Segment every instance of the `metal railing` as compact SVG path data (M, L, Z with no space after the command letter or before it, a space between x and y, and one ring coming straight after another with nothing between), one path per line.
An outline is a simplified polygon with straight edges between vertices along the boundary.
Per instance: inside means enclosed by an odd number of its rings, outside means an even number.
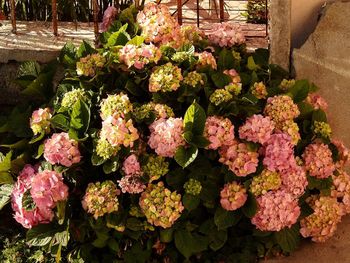
M176 10L172 14L177 16L177 20L180 25L184 23L184 21L189 21L192 23L196 23L199 28L201 25L201 12L216 12L216 18L206 17L204 20L211 23L215 20L222 22L229 21L243 21L238 19L227 17L230 12L235 12L239 14L239 12L246 11L241 9L234 9L229 5L235 2L238 3L244 2L245 1L231 0L226 1L222 0L210 0L209 3L212 4L214 3L214 8L204 8L200 5L205 1L195 0L195 8L183 8L189 3L193 2L189 0L176 0L175 6ZM101 18L101 2L104 0L100 0L100 5L98 0L91 0L90 8L91 6L93 20L95 39L97 40L99 33L99 18ZM58 34L58 25L57 4L56 0L52 0L51 7L52 21L52 25L53 33L56 37ZM16 0L10 0L10 10L12 27L12 31L15 35L17 33L16 20ZM195 17L184 17L184 13L188 12L190 11L196 13ZM266 19L267 21L268 0L264 0L266 1ZM140 3L136 0L132 2L137 6L144 3ZM268 33L268 27L266 22L266 37ZM161 0L157 0L157 3L161 3ZM119 2L115 1L114 4ZM219 2L217 7L217 1Z

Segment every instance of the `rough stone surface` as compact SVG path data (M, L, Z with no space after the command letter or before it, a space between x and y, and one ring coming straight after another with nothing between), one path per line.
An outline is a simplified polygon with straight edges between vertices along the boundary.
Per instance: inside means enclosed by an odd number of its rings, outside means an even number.
M329 106L329 110L330 122L333 128L334 136L343 140L350 147L350 109L349 105L350 99L350 25L347 21L350 13L350 2L338 2L329 6L313 34L311 34L306 43L299 49L294 50L293 54L296 77L300 79L307 78L320 87L319 93L327 99Z
M271 63L278 64L284 68L284 69L289 70L290 66L290 60L291 38L291 0L270 0L269 17L269 32L270 54L270 59Z

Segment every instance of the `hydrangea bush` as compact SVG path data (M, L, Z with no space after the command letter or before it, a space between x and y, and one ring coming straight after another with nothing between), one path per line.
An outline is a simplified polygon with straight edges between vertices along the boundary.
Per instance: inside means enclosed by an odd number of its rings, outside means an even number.
M26 230L26 244L39 247L59 260L66 262L219 262L255 262L257 258L289 253L296 249L301 238L309 238L316 242L324 242L333 235L342 216L350 212L350 177L344 169L350 154L341 142L332 138L325 111L328 104L316 93L317 87L306 80L292 80L280 66L268 64L268 51L259 49L252 53L245 51L244 38L238 26L227 24L216 24L213 31L203 32L193 27L180 27L165 6L151 3L139 11L132 7L120 13L118 20L105 19L106 32L102 33L100 47L95 49L85 42L77 49L69 43L64 47L58 61L43 68L32 62L25 63L16 82L23 86L23 93L35 108L20 105L5 117L1 118L0 191L0 209L10 202L14 219ZM59 64L64 67L64 76L53 93L51 87L54 68Z

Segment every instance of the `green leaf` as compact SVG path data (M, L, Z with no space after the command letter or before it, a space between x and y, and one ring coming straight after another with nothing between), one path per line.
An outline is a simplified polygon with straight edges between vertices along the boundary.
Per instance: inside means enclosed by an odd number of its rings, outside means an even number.
M28 230L26 236L26 240L28 245L33 246L44 246L50 243L53 238L58 231L58 230L54 225L50 224L41 224L39 225L34 227Z
M21 64L17 73L17 77L29 76L38 77L38 74L39 76L41 70L40 67L39 63L38 63L35 61L27 61L22 63Z
M33 134L30 128L29 124L29 120L32 113L32 111L31 107L29 107L25 109L17 107L15 107L10 114L7 125L8 125L9 131L13 133L18 137L23 138L27 138L32 137Z
M64 64L72 66L74 65L75 67L76 59L76 49L75 45L71 42L69 42L65 44L60 53L59 57L59 61Z
M290 93L295 103L298 103L304 101L307 97L309 93L309 88L310 84L309 84L308 80L297 80L294 86L291 89L290 88L288 93Z
M195 145L199 148L203 148L207 147L210 143L204 136L195 136L194 138L193 136L191 143Z
M300 241L300 237L299 230L300 229L299 224L295 224L290 228L286 227L280 231L274 233L274 236L276 241L282 249L285 252L289 253L294 251L298 246Z
M184 122L185 132L188 131L193 132L191 133L195 136L200 135L200 137L203 133L205 125L206 119L206 115L204 110L197 102L193 102L189 108L187 110L184 117Z
M183 135L184 138L187 143L191 143L192 139L193 139L193 135L192 131L185 131Z
M243 207L242 206L242 211L246 217L251 218L256 214L258 206L255 196L249 192L247 200Z
M131 230L134 231L139 231L144 230L144 225L142 221L134 217L130 217L132 218L128 218L126 222L126 227Z
M193 234L189 232L184 229L180 229L175 232L175 245L179 252L187 259L191 258L190 257L190 256L205 250L207 248L208 244L208 240L203 236L201 236L197 234Z
M198 154L198 149L196 146L192 145L187 148L183 147L185 146L180 146L177 150L175 154L175 159L178 164L183 168L185 168L193 162L196 158Z
M258 64L257 66L254 60L253 56L249 56L248 59L247 64L247 68L252 71L254 71L258 69L259 69L259 68Z
M184 183L188 180L187 174L183 169L179 167L179 168L173 170L169 172L166 176L166 181L168 185L177 190L182 190L183 188Z
M128 41L127 44L136 45L134 46L139 46L144 42L145 38L141 36L135 36L135 37Z
M83 39L83 43L82 43L77 51L77 54L78 58L85 57L92 54L96 52L96 51L89 43L84 40Z
M96 152L94 152L91 157L91 162L94 166L98 166L101 165L107 161L107 160L97 155Z
M169 228L165 229L161 229L160 232L160 241L164 243L168 243L172 242L172 241L174 237L174 228Z
M95 231L97 237L92 243L92 245L98 248L102 248L106 246L107 244L108 238L109 240L109 235L107 231Z
M70 126L68 117L62 114L56 114L56 115L52 117L50 121L52 126L57 129L60 129L64 131L68 131Z
M226 230L222 230L218 231L215 229L210 235L211 242L210 243L210 248L214 251L216 251L222 248L225 244L228 238L228 235Z
M298 102L298 106L300 113L299 119L300 118L304 118L306 117L313 112L314 109L313 108L311 104L304 102L300 102L299 104Z
M189 194L184 194L182 200L183 204L186 209L190 211L196 209L200 203L200 198L197 196L196 196Z
M213 74L212 73L211 78L217 88L223 88L231 82L231 78L227 75L223 73L219 72L217 72Z
M323 179L319 179L315 177L311 176L307 176L308 182L308 189L316 189L320 191L329 190L330 190L333 184L333 180L332 177L330 177Z
M14 187L14 185L12 184L4 184L0 186L0 209L1 211L3 207L10 202L11 198L12 191Z
M107 47L111 47L119 45L125 45L130 40L130 36L129 35L126 31L128 24L126 24L120 28L119 31L116 32L112 34L111 35L108 40L107 43Z
M106 161L103 165L103 170L105 174L109 174L117 171L120 165L119 160L120 159L116 156L111 159Z
M215 225L218 227L218 230L224 230L228 228L237 224L241 218L243 216L237 211L228 211L220 207L218 207L215 213L214 218Z
M36 205L30 193L30 190L26 190L23 195L22 202L22 207L27 211L33 211L36 207Z
M12 151L9 152L5 155L7 156L3 155L0 151L0 172L6 172L10 170L11 169L11 165Z
M73 106L71 114L70 127L80 131L83 133L85 133L89 127L90 121L90 109L87 104L83 101L82 100L78 100Z
M65 231L55 233L54 237L54 241L52 245L54 245L58 244L65 247L67 246L69 241L70 237L68 229L64 230Z
M223 70L226 69L230 69L234 68L235 64L234 58L232 52L225 48L220 52L219 56L218 63L219 68Z
M323 122L327 123L328 122L326 113L323 110L319 109L317 110L315 110L312 115L312 122L318 121L319 122Z

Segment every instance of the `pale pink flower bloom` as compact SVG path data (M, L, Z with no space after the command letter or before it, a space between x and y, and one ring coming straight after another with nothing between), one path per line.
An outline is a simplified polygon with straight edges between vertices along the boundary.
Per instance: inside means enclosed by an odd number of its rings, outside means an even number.
M233 144L234 136L234 127L231 121L227 118L225 118L217 116L211 116L206 119L206 120L204 132L204 137L207 138L210 143L207 147L207 149L211 149L215 150L222 146L229 145Z
M289 171L290 169L295 167L296 163L294 156L294 147L291 141L291 137L289 135L282 133L278 133L271 135L270 139L266 142L262 151L264 156L263 163L267 168L267 170L280 172Z
M128 156L123 163L122 171L123 170L125 174L126 175L137 175L137 176L141 175L142 171L141 170L140 164L135 154L132 154Z
M40 207L36 206L33 210L25 210L23 206L23 197L25 192L30 191L31 183L36 172L36 169L30 165L26 165L20 173L14 186L11 196L12 208L14 212L14 217L16 221L26 228L31 228L37 224L48 223L52 220L54 215L51 209L47 207Z
M80 162L81 157L78 146L78 142L72 139L70 139L68 133L61 132L63 133L57 133L53 134L51 138L45 141L44 148L44 157L49 163L54 164L60 164L64 166L69 167L74 164Z
M120 188L123 193L136 194L143 192L146 187L145 183L142 182L140 177L136 175L126 175L119 180L117 181Z
M254 217L251 220L252 224L254 224L259 230L264 231L279 231L286 227L290 227L296 223L301 211L298 204L298 200L294 198L291 194L282 190L278 190L276 191L271 191L257 198L258 206L258 210Z
M239 130L239 135L241 139L243 139L257 143L264 144L269 140L272 134L275 127L274 128L274 123L271 121L269 117L265 117L261 115L254 115L252 116L246 120L245 124L240 127Z
M235 24L231 22L224 22L226 23L221 23L213 24L211 29L206 32L206 36L207 35L210 42L221 47L231 47L235 45L240 45L244 43L245 43L245 38L243 33L239 24Z
M296 166L292 167L288 170L286 170L280 173L282 181L282 184L281 189L291 194L292 194L293 197L298 198L302 196L305 192L308 182L305 169L301 166L295 165Z
M133 123L131 119L127 121L120 117L116 116L109 116L102 122L101 138L105 138L113 147L123 145L126 147L133 147L135 141L139 139L139 135L137 129L133 125Z
M68 186L64 184L62 174L52 171L45 170L45 171L38 173L32 180L30 193L34 201L38 207L50 208L51 209L55 207L57 202L66 200L68 197Z
M52 116L51 111L51 109L47 108L38 108L40 109L34 111L32 114L30 121L30 126L34 134L34 135L39 134L42 132L46 132L45 133L50 131L50 120Z
M300 223L301 226L300 231L301 235L306 238L311 237L313 241L318 242L324 242L328 239L333 236L336 230L338 224L341 220L341 210L336 198L325 196L319 196L321 197L314 196L309 199L309 204L314 211L312 214L302 219Z
M109 6L105 11L103 16L103 20L101 24L100 23L100 28L101 32L104 32L108 30L110 26L113 22L118 13L118 9L113 6Z
M336 162L336 167L341 169L348 164L348 162L350 158L350 154L349 150L341 141L337 140L332 140L332 142L337 148L339 157L339 161Z
M248 196L246 192L246 189L241 185L234 181L233 182L226 184L220 193L220 198L221 196L220 203L221 205L225 210L232 211L236 210L244 205L246 201Z
M221 147L219 151L220 157L219 162L220 162L228 166L229 170L230 170L238 176L243 177L255 172L259 162L258 157L258 152L249 151L247 145L234 140L232 144L233 145Z
M304 160L306 169L310 175L316 177L320 179L327 178L332 175L335 170L335 165L332 158L332 153L327 144L320 143L316 142L307 146L302 156Z
M184 128L183 127L183 122L182 118L172 118L167 119L162 119L164 118L159 119L152 123L149 127L151 134L148 141L149 146L154 149L157 154L164 157L173 157L176 151L180 146L185 145L185 141L182 136Z
M332 177L333 181L333 185L331 193L331 196L337 198L338 201L341 209L342 215L346 215L346 214L350 213L350 177L346 172L342 170L338 170L339 174L337 175L333 175Z
M205 51L204 51L200 53L195 53L195 57L196 55L198 58L197 64L197 68L200 69L208 66L216 70L217 68L217 64L215 58L212 54L212 53Z
M315 110L320 109L324 111L326 111L328 107L328 105L324 98L319 95L315 93L310 93L312 94L309 94L306 100L309 103L314 107Z

